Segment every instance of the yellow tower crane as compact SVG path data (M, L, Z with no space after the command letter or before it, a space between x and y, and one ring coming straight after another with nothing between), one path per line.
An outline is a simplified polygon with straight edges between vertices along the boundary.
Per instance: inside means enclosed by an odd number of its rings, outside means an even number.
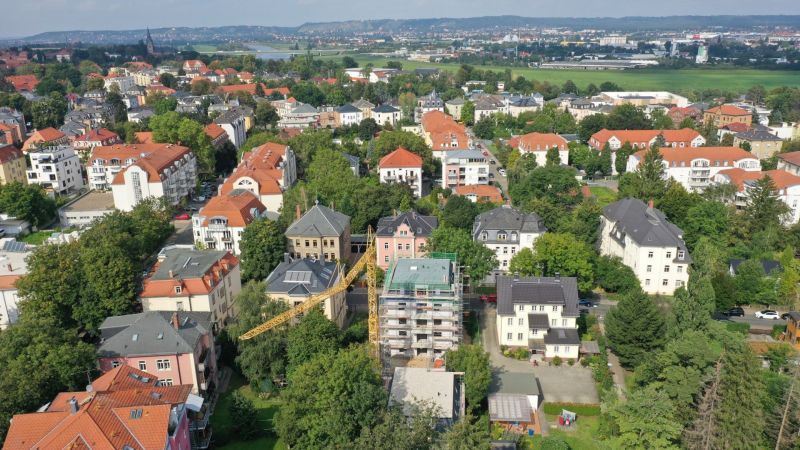
M368 322L369 331L368 335L371 353L377 358L379 350L378 314L376 283L376 250L374 242L374 234L370 226L367 235L367 247L365 252L359 260L336 285L312 297L298 305L272 318L260 325L250 330L239 337L240 341L250 339L285 323L300 314L308 311L317 306L327 299L346 290L365 268L367 272L368 300L369 317Z

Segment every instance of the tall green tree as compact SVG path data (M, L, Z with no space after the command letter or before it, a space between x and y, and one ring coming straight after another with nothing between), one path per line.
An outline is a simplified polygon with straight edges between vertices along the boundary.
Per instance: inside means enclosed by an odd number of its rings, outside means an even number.
M756 231L768 228L780 229L784 218L789 211L788 206L777 196L777 189L773 180L768 175L758 180L748 190L747 202L744 211L744 216L746 220L749 233L752 234Z
M473 127L473 131L477 137L481 139L490 140L494 138L494 133L495 123L493 118L489 116L484 117L476 122Z
M445 356L447 371L465 372L465 394L468 405L472 408L480 408L481 403L486 399L491 381L492 376L489 355L480 345L463 345L455 350L449 350Z
M466 231L471 231L474 220L480 211L478 205L465 197L455 195L451 195L448 199L441 216L442 224L450 227L463 229Z
M0 211L19 219L27 221L34 227L40 227L48 225L56 216L56 205L55 201L48 197L46 193L42 187L36 184L28 185L24 185L19 182L11 182L0 187Z
M442 436L443 444L443 448L447 450L463 450L490 449L490 436L488 428L484 418L475 418L471 414L467 414L459 420Z
M475 107L474 103L470 101L466 101L462 107L461 112L460 120L464 125L469 126L473 126L475 122Z
M611 414L619 428L619 436L614 439L616 444L621 448L658 449L677 449L682 427L675 417L674 407L666 393L653 387L647 387L633 392L626 402L620 402L611 410Z
M647 117L642 108L629 104L624 104L615 107L607 117L606 122L606 128L614 130L640 130L653 128L651 121Z
M290 374L302 364L313 359L319 354L335 352L338 348L340 336L340 332L336 324L330 320L318 309L314 309L305 314L297 325L292 327L289 331L287 345L288 369Z
M619 358L622 365L627 368L635 367L646 359L648 355L658 350L664 345L667 328L663 315L651 298L641 292L630 292L606 315L605 322L606 335L610 347Z
M231 430L234 435L244 440L250 440L257 436L263 429L263 425L259 426L258 414L253 401L247 398L241 391L237 390L233 393L229 407L229 412L231 420Z
M418 405L413 412L410 418L405 416L401 407L391 407L386 410L377 425L362 429L360 436L354 441L353 448L357 450L393 450L397 449L424 450L431 448L431 443L437 441L439 433L437 429L430 425L436 421L435 411Z
M63 96L57 92L53 92L47 97L35 102L31 106L31 115L33 128L40 129L51 127L57 128L63 124L68 107L67 103Z
M200 171L207 174L215 174L215 159L214 150L209 137L205 132L201 124L189 118L182 117L177 113L173 111L152 117L149 122L153 135L154 142L163 143L172 143L182 145L191 149L197 158Z
M264 280L282 261L286 247L283 231L278 222L263 218L250 223L242 234L240 244L242 277L246 280Z
M582 292L589 292L593 286L594 276L592 262L594 258L594 254L589 246L567 233L545 233L536 240L534 244L533 259L536 275L547 276L553 276L558 275L568 277L577 277L578 289Z
M687 287L682 287L675 291L672 311L672 320L671 333L678 334L691 330L703 330L707 329L716 306L715 299L715 293L710 276L696 276L692 274Z
M460 264L467 267L466 272L472 284L480 283L497 265L497 259L494 252L480 243L473 240L468 231L441 226L432 232L427 247L427 251L456 253Z

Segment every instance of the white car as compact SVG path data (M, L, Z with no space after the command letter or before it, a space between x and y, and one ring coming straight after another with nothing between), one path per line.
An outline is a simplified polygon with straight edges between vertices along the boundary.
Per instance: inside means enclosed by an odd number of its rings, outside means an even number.
M503 170L502 168L498 170L498 172L501 176L505 177L506 176L506 172L504 168Z
M761 310L763 311L758 311L755 313L755 317L761 319L769 319L776 320L780 319L780 315L777 311L771 310Z

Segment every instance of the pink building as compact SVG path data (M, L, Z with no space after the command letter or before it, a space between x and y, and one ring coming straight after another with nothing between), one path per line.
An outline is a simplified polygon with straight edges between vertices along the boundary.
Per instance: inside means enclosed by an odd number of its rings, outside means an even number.
M393 261L402 258L421 258L425 253L422 249L427 243L432 231L438 227L438 219L434 216L422 216L412 210L403 214L380 218L376 231L377 260L379 267L386 270Z
M125 365L156 374L164 385L176 385L191 384L193 393L203 395L208 391L212 391L218 380L215 349L210 312L191 312L149 311L143 313L109 317L100 326L102 340L98 352L99 367L103 372L107 372L121 365Z
M185 450L209 447L211 434L197 428L208 419L198 421L198 414L202 414L203 399L190 393L191 385L168 386L152 374L125 366L121 366L97 378L85 391L59 393L44 409L33 413L14 415L3 448L7 449L86 448L100 449Z

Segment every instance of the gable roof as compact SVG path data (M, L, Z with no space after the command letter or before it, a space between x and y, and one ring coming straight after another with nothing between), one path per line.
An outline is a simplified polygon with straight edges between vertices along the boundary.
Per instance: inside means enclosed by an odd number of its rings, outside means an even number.
M10 161L19 159L24 157L22 151L16 147L12 145L2 145L0 148L0 164L4 164Z
M438 228L438 218L434 216L427 216L421 215L412 210L396 216L392 216L382 217L379 221L377 227L376 236L388 237L393 236L399 226L405 224L410 228L415 237L426 237L431 235L434 229Z
M315 206L308 210L303 216L296 220L289 226L284 234L288 237L312 237L335 236L341 236L349 226L351 218L346 215L320 204L315 204Z
M239 259L226 251L200 251L192 249L176 248L172 249L166 249L164 258L158 261L154 270L143 282L142 292L138 294L140 298L156 297L186 297L194 295L208 295L239 263ZM180 287L180 293L176 292L176 287Z
M515 208L506 206L502 206L480 214L476 217L473 227L473 238L477 238L483 230L500 230L511 231L515 230L521 232L534 233L538 233L546 231L541 218L535 213L525 213Z
M783 190L789 187L800 185L800 176L795 175L784 170L754 171L748 171L738 168L733 168L721 171L717 174L727 178L730 182L736 186L739 191L743 191L745 186L766 176L770 177L778 190Z
M168 144L159 150L147 154L141 157L134 163L117 173L113 180L112 184L124 184L124 175L131 167L138 166L147 173L149 178L148 182L154 182L161 179L161 176L167 168L191 152L189 148L172 144Z
M208 135L211 140L215 140L227 132L223 128L216 123L212 122L203 128L206 135Z
M197 213L204 218L202 226L208 226L208 220L214 217L226 217L228 226L242 228L255 220L254 209L260 215L266 211L266 207L263 204L254 194L249 191L241 189L235 189L222 195L215 196Z
M356 107L351 104L346 104L341 106L336 109L336 112L341 113L361 113L362 111Z
M706 112L707 113L722 115L741 116L747 116L752 114L750 112L734 105L726 104L721 105L707 109Z
M332 261L316 260L307 258L285 261L279 264L269 275L266 280L267 288L267 293L274 293L287 294L291 296L304 297L320 293L333 286L340 276L338 264Z
M787 163L794 165L800 165L800 151L796 151L794 152L783 153L777 155L778 159L785 161Z
M211 312L191 312L149 311L142 313L108 317L103 322L99 328L102 338L98 351L99 357L112 357L151 356L181 353L192 353L201 337L211 332ZM179 328L175 328L171 322L174 314L178 314Z
M506 315L515 315L515 304L536 304L559 305L565 306L561 316L570 317L578 317L578 300L577 279L573 277L524 277L498 276L497 281L497 314Z
M418 155L404 148L400 147L394 151L384 156L379 163L379 168L421 168L423 164L423 159Z
M454 192L457 195L467 197L475 196L478 201L483 200L493 203L502 203L503 201L502 193L498 187L490 185L477 184L479 185L461 185L455 187Z
M517 148L522 151L545 151L554 147L565 151L568 141L560 135L553 133L543 133L533 132L512 139L508 142L512 147Z
M617 231L629 237L640 246L649 247L674 247L685 250L685 258L688 263L688 253L682 237L682 230L667 220L666 216L658 209L652 208L639 199L627 198L606 206L603 210L603 214L607 220L614 223L612 235Z
M109 130L105 128L97 128L91 130L83 135L82 135L75 139L78 141L88 141L92 142L96 141L103 142L110 140L119 138L118 134Z
M782 139L764 130L752 128L745 131L739 132L734 135L737 139L749 141L782 141Z
M603 146L613 137L617 138L621 143L648 143L656 139L659 135L663 136L665 142L669 143L676 142L685 142L687 145L697 138L701 136L696 130L689 128L685 128L677 130L609 130L604 128L591 136L590 140L598 142L599 146Z
M709 161L713 164L719 160L721 167L734 166L735 162L745 159L758 159L753 154L738 147L692 147L684 148L662 147L659 150L663 160L668 166L679 166L682 162L685 166L689 166L691 162L697 159L705 159ZM641 162L644 158L648 150L642 150L637 152L633 155Z
M374 113L396 113L400 111L400 110L388 104L382 104L372 109Z

